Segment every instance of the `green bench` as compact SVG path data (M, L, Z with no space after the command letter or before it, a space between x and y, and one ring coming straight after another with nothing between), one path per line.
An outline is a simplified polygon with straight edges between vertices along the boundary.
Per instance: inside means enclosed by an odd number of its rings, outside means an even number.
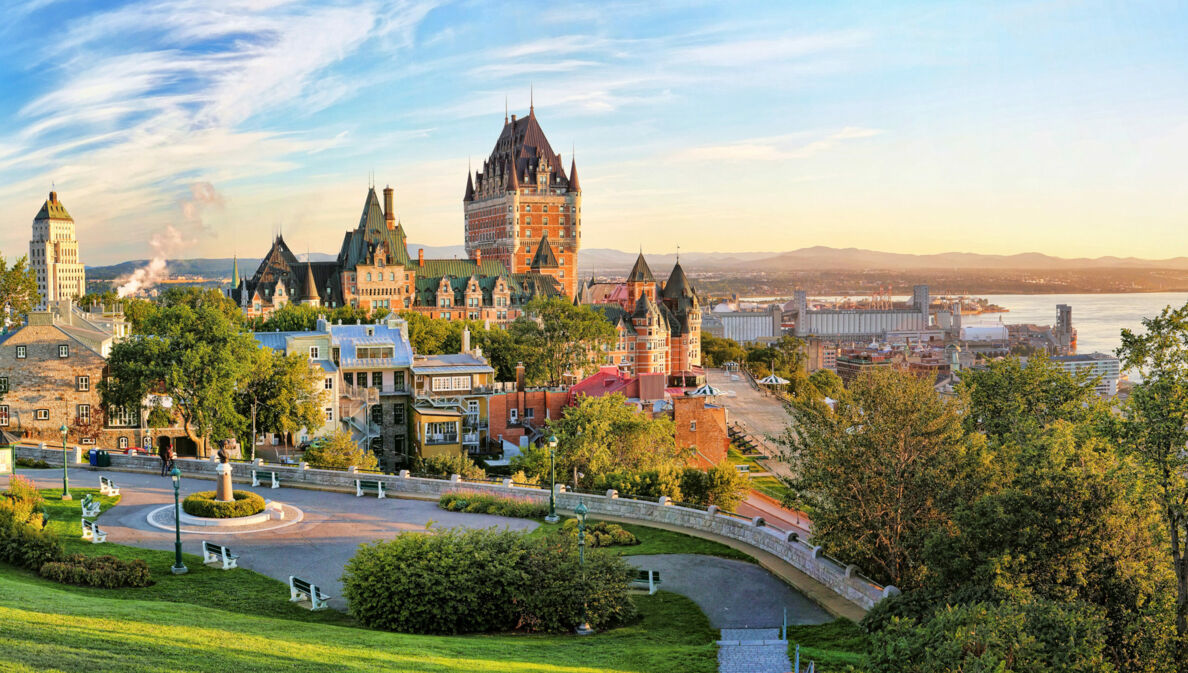
M649 595L654 594L661 583L660 575L659 571L653 570L638 570L635 577L631 582L632 587L642 589L646 588Z
M386 498L383 482L376 480L365 480L355 479L357 497L362 497L365 492L375 492L377 495L377 499L382 499Z

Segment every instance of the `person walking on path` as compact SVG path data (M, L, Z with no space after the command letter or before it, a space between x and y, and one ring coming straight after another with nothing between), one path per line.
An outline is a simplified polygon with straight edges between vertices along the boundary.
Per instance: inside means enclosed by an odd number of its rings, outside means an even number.
M166 476L170 469L173 462L173 453L171 447L167 444L162 446L159 452L162 464L161 469L161 476Z

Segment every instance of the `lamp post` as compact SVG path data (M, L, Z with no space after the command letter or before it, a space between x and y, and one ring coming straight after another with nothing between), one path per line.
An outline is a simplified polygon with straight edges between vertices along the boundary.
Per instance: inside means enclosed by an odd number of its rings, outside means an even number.
M578 519L578 525L579 563L582 569L583 583L585 579L584 562L585 528L586 516L589 509L580 501L574 511ZM581 622L576 629L576 635L590 635L595 633L588 623L586 602L583 596L583 608Z
M547 442L549 447L551 483L549 502L549 512L544 521L550 523L557 523L559 520L555 507L555 494L556 490L555 473L555 450L558 445L558 440L555 433L548 438Z
M61 500L66 501L73 500L69 491L68 480L68 472L67 467L68 463L67 448L67 443L68 428L64 423L59 429L62 436L63 462L63 490Z
M184 564L182 558L182 544L180 536L180 504L179 495L181 474L179 469L175 466L170 473L173 485L175 497L175 563L171 569L172 573L176 575L184 574L189 571Z

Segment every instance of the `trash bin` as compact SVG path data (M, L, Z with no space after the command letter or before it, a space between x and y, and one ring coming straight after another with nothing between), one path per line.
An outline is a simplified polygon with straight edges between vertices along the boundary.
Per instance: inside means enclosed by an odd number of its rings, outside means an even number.
M111 463L109 452L105 450L98 450L96 457L96 465L100 467L110 467Z
M97 449L92 448L88 452L88 461L89 465L94 466L98 466L97 457L98 453Z

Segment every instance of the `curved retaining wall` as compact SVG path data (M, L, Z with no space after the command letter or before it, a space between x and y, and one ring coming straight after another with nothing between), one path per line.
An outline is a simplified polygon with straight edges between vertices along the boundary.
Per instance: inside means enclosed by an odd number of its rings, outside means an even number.
M558 484L557 507L571 511L581 499L593 514L601 514L647 523L658 523L726 537L771 553L867 611L884 597L898 593L895 587L882 587L859 574L855 565L844 566L827 558L821 549L794 538L796 534L766 524L760 517L749 519L711 507L707 510L675 506L662 497L656 502L620 497L613 491L598 495L567 493L563 485ZM232 479L250 482L252 469L275 471L282 485L311 487L354 493L356 478L383 482L386 490L392 494L437 497L449 491L462 489L502 496L515 496L547 503L548 489L513 486L509 478L497 483L464 481L457 475L444 479L413 477L406 471L393 475L307 468L304 464L296 466L266 464L259 460L255 463L232 462ZM112 453L111 469L154 472L160 469L160 458ZM17 456L44 460L52 465L62 465L63 450L42 444L37 446L17 445ZM183 474L215 476L216 461L179 458L176 462ZM73 463L86 463L85 452L78 446L67 451Z

